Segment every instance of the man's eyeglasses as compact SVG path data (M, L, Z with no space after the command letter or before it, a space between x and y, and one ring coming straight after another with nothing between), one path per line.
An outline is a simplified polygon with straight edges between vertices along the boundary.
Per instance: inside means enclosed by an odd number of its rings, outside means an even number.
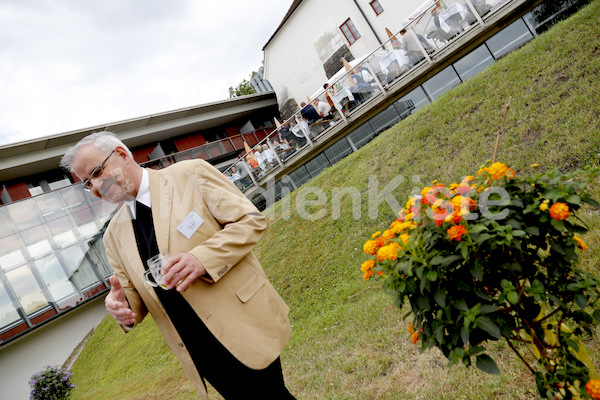
M105 168L104 164L108 159L114 152L116 150L113 150L104 160L100 165L93 169L91 173L89 178L83 181L83 189L87 191L91 191L92 189L92 184L91 179L95 179L100 177L102 174Z

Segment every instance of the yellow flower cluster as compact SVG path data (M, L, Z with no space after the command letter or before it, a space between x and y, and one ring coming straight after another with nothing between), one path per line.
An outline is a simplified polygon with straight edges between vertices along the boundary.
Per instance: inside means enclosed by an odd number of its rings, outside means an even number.
M393 261L397 259L398 254L398 250L401 249L400 245L396 242L391 242L391 243L380 248L377 252L377 259L381 262L387 260L391 260Z
M363 278L365 281L374 273L373 269L375 265L375 259L371 259L366 261L361 265L361 271L364 273Z
M576 235L574 234L573 238L577 243L578 245L582 250L587 251L588 249L588 247L583 240Z
M496 180L500 179L505 176L509 179L515 178L515 171L509 168L504 164L500 162L495 162L489 167L483 168L478 171L478 176L485 172L489 173L492 179Z

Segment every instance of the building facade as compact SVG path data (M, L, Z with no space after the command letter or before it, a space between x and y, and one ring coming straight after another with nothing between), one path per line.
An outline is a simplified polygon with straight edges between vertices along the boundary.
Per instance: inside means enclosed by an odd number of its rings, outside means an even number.
M422 0L404 0L400 1L386 0L331 0L327 1L311 0L295 0L280 25L264 47L264 76L273 86L284 116L286 108L292 110L320 87L342 67L342 57L349 61L366 55L389 39L386 28L393 32L397 32L407 20L410 14L421 5Z

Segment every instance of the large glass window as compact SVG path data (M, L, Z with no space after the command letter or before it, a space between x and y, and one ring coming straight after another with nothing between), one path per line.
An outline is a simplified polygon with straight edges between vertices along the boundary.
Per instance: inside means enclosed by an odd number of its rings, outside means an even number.
M20 250L18 250L6 254L0 257L0 267L5 271L10 269L25 262L25 258Z
M312 177L315 177L327 167L331 166L325 155L322 153L317 156L305 164L308 171Z
M401 98L398 102L400 102L408 100L412 100L414 107L413 112L430 103L429 99L421 86L414 89L406 95Z
M56 256L54 254L41 258L35 262L36 266L41 278L47 286L48 290L54 301L58 303L62 300L75 294L76 292L74 287L68 279L68 277Z
M454 66L462 81L464 81L478 74L495 61L486 46L482 45L455 63Z
M30 314L40 309L48 304L47 300L44 295L32 272L28 266L22 266L6 273L6 276L12 288L18 297L21 304L26 313Z
M432 100L435 99L444 93L459 85L461 82L458 76L454 70L452 66L449 66L424 83L423 86L424 89Z
M12 300L3 284L0 282L0 329L6 326L11 324L20 319L19 314L17 310L18 304Z
M497 59L514 50L531 40L533 36L521 18L516 21L486 41L486 43L495 59Z

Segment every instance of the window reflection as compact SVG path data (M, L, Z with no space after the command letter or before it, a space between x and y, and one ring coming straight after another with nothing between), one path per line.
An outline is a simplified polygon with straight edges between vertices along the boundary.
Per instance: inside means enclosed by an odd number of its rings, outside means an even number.
M29 314L47 305L47 301L40 288L29 267L30 266L23 266L6 273L6 277L15 293L18 297L26 313Z
M7 254L3 256L0 256L0 265L3 270L7 270L13 267L25 262L25 258L20 250L18 251L14 251Z
M456 73L452 67L453 66L449 66L427 81L423 85L423 87L431 99L435 99L444 93L455 87L459 85L461 81Z
M486 42L495 59L499 58L521 46L533 38L533 36L522 19L519 19L503 30L492 37Z
M5 206L9 213L12 220L16 225L18 230L30 228L41 224L41 215L34 201L27 200Z
M14 302L10 302L6 304L0 304L0 328L11 324L20 319L19 314L17 310L18 305Z
M494 59L486 47L482 45L454 64L454 66L462 81L464 81L476 75L485 69L489 65L493 63Z
M29 254L30 257L34 258L52 251L52 248L48 240L44 240L39 242L32 245L27 246L27 250Z

